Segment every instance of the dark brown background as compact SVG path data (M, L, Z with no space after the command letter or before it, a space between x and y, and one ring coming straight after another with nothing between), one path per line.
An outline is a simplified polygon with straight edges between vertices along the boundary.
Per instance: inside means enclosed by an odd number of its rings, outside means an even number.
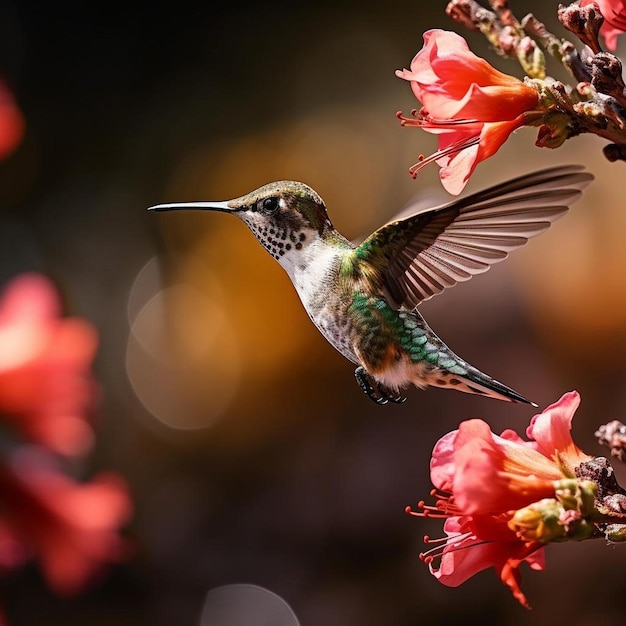
M96 453L74 471L82 477L104 467L122 472L132 486L137 512L128 533L137 544L137 558L113 571L104 584L73 601L54 598L33 567L4 580L4 599L11 624L169 625L198 624L206 592L223 584L252 583L273 591L290 604L303 626L402 626L471 623L523 625L554 620L575 626L623 624L626 562L624 549L596 542L548 547L546 572L524 571L524 588L535 611L521 609L490 570L454 590L438 584L418 558L424 533L437 536L441 527L407 517L403 508L427 496L429 454L436 439L469 417L484 417L497 432L511 426L523 434L533 410L447 391L410 391L407 404L380 408L366 400L352 378L352 367L327 345L310 323L285 275L237 220L212 214L147 214L145 207L161 201L232 198L273 179L294 178L314 186L326 201L334 224L349 238L371 232L417 194L442 195L435 166L412 181L406 170L420 155L436 148L433 136L399 126L394 113L416 107L408 84L393 76L422 45L421 33L429 27L455 28L444 14L445 3L370 2L296 3L52 3L4 0L0 6L0 65L25 114L28 126L24 144L0 169L0 277L4 280L23 270L36 269L51 275L63 292L68 313L88 317L102 337L95 369L103 387ZM601 141L594 137L574 139L556 152L534 148L534 131L526 129L513 136L496 157L478 167L471 190L542 165L585 162L599 179L563 221L503 264L421 307L433 327L461 356L546 407L569 389L578 389L584 399L574 424L575 439L590 453L602 454L592 435L598 424L626 416L626 332L624 164L609 164L600 158ZM517 65L497 59L480 36L471 36L472 50L520 77ZM536 2L538 17L558 29L551 6ZM520 18L529 5L516 2Z

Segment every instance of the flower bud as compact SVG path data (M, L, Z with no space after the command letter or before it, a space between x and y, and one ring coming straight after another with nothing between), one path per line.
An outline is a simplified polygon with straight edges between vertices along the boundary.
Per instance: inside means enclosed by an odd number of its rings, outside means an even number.
M542 543L547 543L565 539L567 532L560 520L564 508L556 499L546 498L518 510L508 522L509 528L521 539L528 541L538 541Z

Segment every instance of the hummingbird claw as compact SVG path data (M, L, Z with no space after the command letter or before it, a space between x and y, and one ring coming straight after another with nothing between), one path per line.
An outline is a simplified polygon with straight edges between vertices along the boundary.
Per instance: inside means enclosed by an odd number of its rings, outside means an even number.
M374 388L371 381L372 381L371 377L362 365L355 369L354 375L359 386L366 395L372 400L378 404L386 404L389 400L385 394L380 394L378 390Z
M397 393L393 396L388 396L388 400L396 404L401 404L405 402L406 402L407 398L406 396L403 396L396 392Z
M367 396L373 401L380 405L384 405L390 402L398 404L405 402L407 399L396 392L392 395L381 385L376 381L372 379L371 375L367 372L363 366L360 366L355 369L355 378L360 387Z

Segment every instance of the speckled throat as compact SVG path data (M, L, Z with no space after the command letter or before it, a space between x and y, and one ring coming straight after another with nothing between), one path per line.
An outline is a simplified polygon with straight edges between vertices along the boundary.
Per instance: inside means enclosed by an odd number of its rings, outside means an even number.
M307 237L311 237L311 231L307 232L303 229L294 228L295 224L291 224L286 221L280 224L274 223L264 220L254 219L255 216L242 213L237 216L248 226L259 242L268 252L273 258L279 261L284 255L293 251L300 251L307 240Z

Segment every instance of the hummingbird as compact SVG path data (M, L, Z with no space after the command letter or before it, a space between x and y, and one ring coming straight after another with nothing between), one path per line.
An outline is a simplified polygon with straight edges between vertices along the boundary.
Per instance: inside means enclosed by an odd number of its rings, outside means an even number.
M441 387L517 403L537 405L460 358L435 334L416 307L446 289L485 271L563 216L593 178L581 165L567 165L538 170L432 208L422 209L381 226L359 244L349 241L334 228L324 203L316 191L302 182L284 180L270 183L233 200L159 204L148 208L153 211L204 210L231 213L246 224L258 241L288 274L310 319L330 344L356 366L355 379L365 394L379 404L405 402L401 390L412 384L418 388Z

